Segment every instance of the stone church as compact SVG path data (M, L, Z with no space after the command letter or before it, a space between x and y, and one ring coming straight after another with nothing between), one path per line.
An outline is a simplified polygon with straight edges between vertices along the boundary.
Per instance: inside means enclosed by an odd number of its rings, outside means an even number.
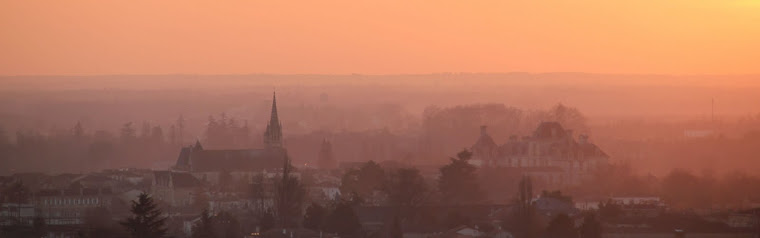
M199 140L194 145L185 147L181 149L176 163L172 170L177 171L189 172L200 179L212 182L218 181L220 173L228 173L235 177L249 177L253 174L263 171L272 171L281 169L287 156L287 152L283 145L282 138L282 125L278 117L276 101L276 95L273 95L273 99L270 118L263 136L264 148L248 149L232 149L218 150L204 149Z

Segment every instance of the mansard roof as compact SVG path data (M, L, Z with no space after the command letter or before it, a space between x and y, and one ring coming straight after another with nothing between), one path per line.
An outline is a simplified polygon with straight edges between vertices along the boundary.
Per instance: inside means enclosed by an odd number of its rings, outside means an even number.
M566 131L559 122L552 121L548 122L544 122L540 123L536 130L534 131L533 138L538 139L543 139L562 138L566 136Z

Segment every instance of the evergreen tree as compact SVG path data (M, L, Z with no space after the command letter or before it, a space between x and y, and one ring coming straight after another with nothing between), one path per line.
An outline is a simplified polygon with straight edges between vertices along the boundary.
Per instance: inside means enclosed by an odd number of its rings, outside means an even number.
M361 225L357 216L350 202L346 201L342 201L337 204L335 208L327 218L325 222L324 227L325 231L333 233L337 233L340 237L357 237L361 229Z
M158 238L162 237L166 234L167 230L165 226L165 218L161 218L161 211L154 202L154 201L147 193L141 193L138 197L137 201L132 201L131 210L132 216L125 221L121 223L127 230L131 237L136 238Z
M449 204L471 204L479 201L484 197L484 193L481 189L477 180L476 167L469 163L472 153L466 150L464 150L457 154L457 159L451 158L451 163L440 168L439 189L441 193L443 202Z
M150 138L151 134L151 127L149 122L145 121L143 121L140 134L140 138L142 139L146 139Z
M303 221L303 227L317 231L322 230L322 225L326 216L326 209L320 205L316 203L312 203L306 210Z
M84 136L84 130L83 126L82 126L80 121L77 121L77 123L72 130L72 134L75 138L80 139Z

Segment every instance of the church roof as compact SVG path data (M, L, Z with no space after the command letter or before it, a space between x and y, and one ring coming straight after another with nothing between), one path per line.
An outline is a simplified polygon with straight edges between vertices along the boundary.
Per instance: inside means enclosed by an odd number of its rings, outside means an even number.
M285 155L285 151L278 149L244 149L240 150L209 150L193 151L190 156L190 162L193 171L203 172L204 171L251 171L263 169L280 168Z

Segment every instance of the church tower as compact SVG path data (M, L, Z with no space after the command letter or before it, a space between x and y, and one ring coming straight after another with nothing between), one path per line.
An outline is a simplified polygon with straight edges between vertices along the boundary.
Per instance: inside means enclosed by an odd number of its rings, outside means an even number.
M277 111L276 100L276 95L277 94L273 93L273 101L271 111L270 119L267 125L266 131L263 136L264 144L267 148L277 147L276 148L282 147L282 126L279 120Z

